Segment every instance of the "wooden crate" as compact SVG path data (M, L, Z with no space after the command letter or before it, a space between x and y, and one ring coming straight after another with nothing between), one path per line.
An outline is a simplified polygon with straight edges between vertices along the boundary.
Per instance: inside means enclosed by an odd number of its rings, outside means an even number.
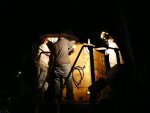
M74 96L75 102L80 103L85 103L89 102L90 92L89 94L88 87L92 84L91 75L91 70L90 59L90 55L89 51L87 47L84 47L77 61L74 69L72 73L73 75L73 84ZM104 57L104 53L97 51L94 49L93 48L94 59L93 57L94 63L94 68L95 76L95 80L97 80L102 77L104 77L106 76L105 67ZM70 55L70 59L72 65L76 59L83 44L77 44L77 49L74 53ZM66 88L64 88L63 93L63 99L65 99L66 92Z

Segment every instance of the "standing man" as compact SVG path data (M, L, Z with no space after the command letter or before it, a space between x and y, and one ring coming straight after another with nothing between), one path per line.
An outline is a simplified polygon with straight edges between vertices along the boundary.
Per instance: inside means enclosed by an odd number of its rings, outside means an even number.
M106 65L108 65L106 67L108 72L111 70L109 69L115 68L113 67L117 66L121 64L124 64L124 61L118 46L113 37L108 34L107 32L103 31L100 33L100 38L105 41L105 47L100 47L95 49L98 50L105 50L105 54L107 58L108 56L108 59L105 59L109 61L106 61Z
M103 31L101 34L101 38L105 40L107 48L106 46L105 54L107 56L108 54L108 58L110 69L107 69L110 71L112 71L110 70L116 66L120 66L120 64L124 64L124 61L119 48L113 37L108 34L108 33Z
M54 44L52 50L53 50L54 60L54 64L53 68L54 74L54 91L55 95L54 102L58 103L61 99L61 93L62 89L61 84L61 80L64 78L68 78L66 84L65 83L66 87L66 100L67 102L71 102L72 103L74 99L73 89L72 78L72 74L68 76L69 73L71 69L71 66L69 56L70 51L72 51L72 53L75 49L76 51L76 47L75 43L77 42L77 38L71 38L73 37L68 38L69 35L65 33L66 34L61 33L63 34L60 34L59 40Z
M118 98L118 95L119 97L121 93L122 80L124 73L124 61L119 47L112 36L111 36L106 32L104 31L100 33L100 37L105 41L105 47L100 47L95 49L98 50L103 50L105 51L106 69L106 79L108 83L111 88L112 92L112 97Z
M48 74L50 61L51 60L50 58L52 57L50 57L52 54L50 48L49 49L48 44L51 43L51 44L56 42L58 39L58 37L54 37L53 34L45 34L41 36L41 42L37 49L37 52L35 60L37 70L37 74L38 88L39 89L43 92L45 92L47 90L48 86L48 82L46 80Z

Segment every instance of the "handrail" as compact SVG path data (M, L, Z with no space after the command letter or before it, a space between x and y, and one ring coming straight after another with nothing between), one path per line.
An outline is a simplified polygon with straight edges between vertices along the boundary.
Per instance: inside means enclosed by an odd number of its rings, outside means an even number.
M63 83L63 88L64 88L71 74L72 70L73 70L76 63L84 47L94 47L94 45L90 44L84 44L81 48L73 64L71 69L70 70L70 71L66 79L65 80L64 85Z

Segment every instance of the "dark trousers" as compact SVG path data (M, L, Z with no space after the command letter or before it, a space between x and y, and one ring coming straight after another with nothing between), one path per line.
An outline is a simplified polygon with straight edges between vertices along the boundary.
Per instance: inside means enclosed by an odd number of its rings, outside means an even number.
M68 101L72 101L74 96L73 95L73 88L72 79L72 75L71 73L68 77L69 71L70 73L71 65L69 64L63 64L55 66L54 67L54 85L55 101L59 101L59 99L60 99L62 95L61 96L62 92L62 89L63 91L62 86L62 79L65 79L65 81L67 77L67 81L65 82L66 84L65 83L66 87L66 98Z

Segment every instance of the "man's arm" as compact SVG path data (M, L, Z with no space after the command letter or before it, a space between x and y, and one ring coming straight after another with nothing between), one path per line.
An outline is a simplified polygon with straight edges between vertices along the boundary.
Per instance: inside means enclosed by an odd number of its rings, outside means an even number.
M71 55L77 48L78 47L74 44L70 49L69 47L69 53L67 54Z

